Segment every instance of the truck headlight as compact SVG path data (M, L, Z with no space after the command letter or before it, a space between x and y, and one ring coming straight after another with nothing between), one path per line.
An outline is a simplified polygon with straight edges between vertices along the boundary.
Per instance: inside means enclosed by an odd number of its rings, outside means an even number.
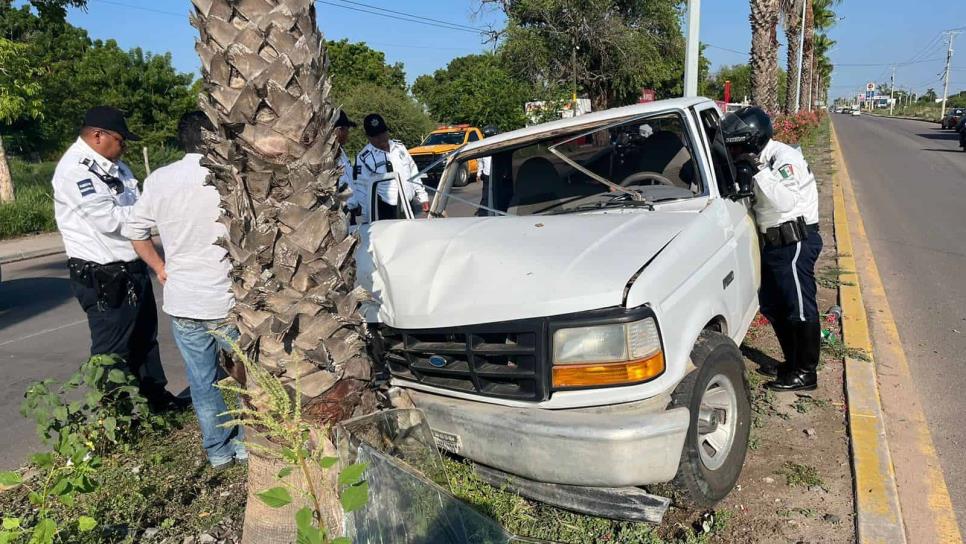
M596 325L555 330L553 337L553 360L552 381L554 389L618 385L628 385L647 381L662 374L665 368L664 357L656 324L652 316L634 322Z

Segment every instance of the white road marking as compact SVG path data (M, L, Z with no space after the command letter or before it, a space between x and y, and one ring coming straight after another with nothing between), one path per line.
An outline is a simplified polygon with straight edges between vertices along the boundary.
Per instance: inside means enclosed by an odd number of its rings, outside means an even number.
M34 337L53 332L87 322L87 318L56 327L47 329L26 335L21 337L8 340L0 343L0 347L10 344L29 339Z

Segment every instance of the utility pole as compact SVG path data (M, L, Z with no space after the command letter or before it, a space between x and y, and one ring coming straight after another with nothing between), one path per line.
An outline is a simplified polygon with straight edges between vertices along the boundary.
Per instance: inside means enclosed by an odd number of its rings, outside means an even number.
M688 28L684 83L684 97L696 97L698 93L699 41L700 27L700 0L688 0Z
M806 8L808 4L807 0L802 0L802 8L800 38L798 61L798 71L796 81L796 93L795 106L794 110L796 113L800 111L801 97L801 82L803 65L804 53L805 23L806 13Z
M944 86L942 104L940 114L940 120L945 115L946 105L947 101L951 59L953 54L953 43L954 37L960 32L954 31L948 31L946 33L948 37L948 46L947 53L944 76Z
M892 74L890 86L890 116L892 116L894 112L894 99L895 81L895 77L896 67L897 66L893 65L892 70Z

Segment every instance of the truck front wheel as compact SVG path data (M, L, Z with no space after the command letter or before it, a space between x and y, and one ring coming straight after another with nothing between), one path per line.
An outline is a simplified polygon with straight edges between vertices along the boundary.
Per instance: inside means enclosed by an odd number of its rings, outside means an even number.
M685 377L672 394L672 407L688 407L690 414L690 423L681 456L678 472L673 482L680 495L679 500L687 506L703 508L710 507L727 495L736 484L746 455L750 428L750 405L748 387L745 379L742 355L731 339L719 333L706 331L701 334L691 354L692 362L697 368Z
M454 181L454 186L459 187L463 187L468 184L470 175L467 165L465 163L461 165L460 164L456 179Z

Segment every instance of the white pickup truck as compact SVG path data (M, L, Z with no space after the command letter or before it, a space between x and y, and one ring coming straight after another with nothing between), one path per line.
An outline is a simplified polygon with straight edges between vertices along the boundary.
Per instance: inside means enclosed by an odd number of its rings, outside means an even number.
M375 297L366 308L380 362L384 364L398 393L424 412L440 447L475 462L490 479L501 476L523 494L579 511L632 519L660 519L634 513L656 505L640 487L673 480L680 501L708 507L731 492L746 455L750 421L749 393L739 346L758 309L759 255L757 232L719 130L720 112L710 99L667 100L602 111L501 134L463 147L448 161L428 220L378 221L362 227L358 279ZM471 215L480 198L452 188L456 173L465 161L490 156L493 168L483 217Z

